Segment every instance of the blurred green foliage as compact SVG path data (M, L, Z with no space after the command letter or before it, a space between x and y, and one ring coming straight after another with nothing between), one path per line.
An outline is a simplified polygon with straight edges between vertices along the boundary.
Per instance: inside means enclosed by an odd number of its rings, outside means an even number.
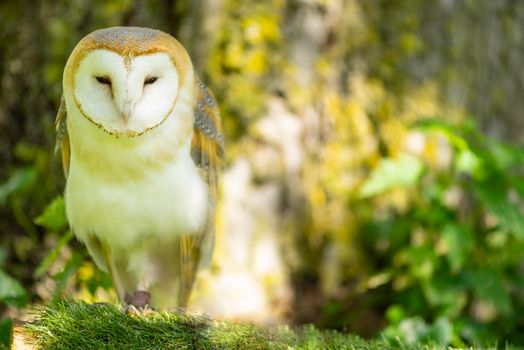
M83 246L76 242L67 227L62 193L64 181L58 160L52 152L54 145L53 119L61 95L61 73L69 53L79 39L96 28L118 25L140 25L162 29L175 35L187 47L200 74L218 98L228 139L228 159L230 166L243 157L249 160L253 186L273 185L279 190L278 231L290 286L294 294L290 320L296 323L312 322L320 326L355 331L368 336L379 334L394 343L398 337L407 344L430 339L441 344L495 343L501 340L523 345L524 273L521 268L524 252L523 177L524 152L515 140L522 140L522 77L515 73L522 62L522 23L523 3L509 1L429 1L425 0L315 1L185 1L76 0L51 2L5 1L0 4L0 146L9 151L0 154L0 316L12 317L25 305L71 293L92 300L101 294L111 297L110 277L95 268ZM285 125L265 132L259 123L270 116L291 120L297 132L285 134ZM0 339L12 327L11 321L0 321ZM291 153L285 141L296 142L300 152ZM494 135L509 135L513 138L501 143ZM422 120L428 114L442 117Z
M418 166L425 169L423 177L409 176L412 167L403 163L401 158L396 161L384 159L363 185L364 190L376 183L391 183L392 166L402 167L393 172L399 174L408 172L396 186L409 186L414 189L409 205L402 210L391 210L380 218L373 214L364 225L367 248L376 259L377 274L368 280L367 289L386 289L391 292L387 314L389 325L382 334L394 341L398 337L407 342L422 341L427 338L438 339L443 343L464 346L463 341L484 343L506 338L521 343L522 314L524 310L523 278L521 268L524 246L524 194L523 190L524 150L486 137L468 120L458 126L445 123L440 120L422 120L414 126L425 133L439 133L454 149L449 167L436 171L419 160ZM372 192L374 196L384 196L391 187L384 187L379 191Z

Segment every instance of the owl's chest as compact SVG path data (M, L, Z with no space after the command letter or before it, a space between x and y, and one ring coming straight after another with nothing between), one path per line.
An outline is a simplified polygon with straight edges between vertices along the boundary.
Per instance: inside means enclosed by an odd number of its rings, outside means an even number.
M178 156L174 162L162 167L149 166L146 162L140 165L125 167L126 162L133 162L132 157L127 154L128 159L123 159L114 167L95 167L72 156L65 195L68 220L76 235L82 240L88 235L96 235L115 247L125 247L134 244L139 244L140 240L153 236L160 238L195 233L202 229L207 218L208 204L207 185L200 175L187 151ZM129 169L142 175L137 176L129 172L127 179L122 173Z

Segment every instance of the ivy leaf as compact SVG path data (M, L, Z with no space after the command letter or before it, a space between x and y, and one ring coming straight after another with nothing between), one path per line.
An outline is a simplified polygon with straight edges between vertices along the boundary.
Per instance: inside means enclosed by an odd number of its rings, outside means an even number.
M451 267L452 273L457 273L459 272L474 246L474 238L472 234L463 227L449 222L442 230L442 237L447 249L446 256Z
M488 146L491 151L493 155L493 159L497 164L497 168L501 171L505 171L513 169L513 168L522 166L524 163L524 150L522 147L518 147L511 145L498 142L490 142Z
M459 134L456 126L442 119L436 118L427 118L418 121L413 124L413 128L414 128L423 132L430 132L437 133L443 136L447 139L449 143L459 150L464 150L469 149L469 145L466 139Z
M83 254L79 253L75 253L68 261L64 267L62 271L53 276L53 278L57 284L54 291L53 300L61 296L67 284L68 279L77 272L82 263L85 258Z
M399 187L409 187L415 185L420 177L424 169L422 162L414 156L406 154L402 154L398 159L394 159L388 158L381 160L377 168L373 171L368 179L362 185L360 193L361 197L371 197Z
M468 280L479 299L492 305L497 311L506 316L510 314L513 310L512 303L510 296L504 285L503 279L499 272L489 268L473 271L468 274Z
M486 171L482 159L477 154L469 149L466 149L459 152L455 159L455 165L458 171L466 173L470 175L474 178L479 180L483 179L486 175Z
M28 187L35 182L36 178L36 169L29 167L17 169L6 182L0 184L0 206L5 205L8 196L17 191Z
M39 225L44 227L50 231L57 232L61 230L67 226L67 221L65 209L65 204L64 200L62 196L58 196L49 204L47 206L42 214L35 219L35 223Z
M12 333L13 323L12 319L8 318L0 320L0 349L10 349L12 340Z
M436 274L435 277L423 282L421 286L428 308L439 310L438 314L454 320L462 313L467 305L469 289L463 280L463 275L451 276L448 274L443 273L439 274Z
M522 239L524 238L524 217L517 202L510 200L508 188L502 182L494 178L479 183L475 183L475 193L476 195L486 208L494 214L503 228L514 234L517 238Z
M36 269L34 273L34 278L39 278L43 276L47 272L51 266L56 260L58 257L60 252L65 245L71 240L73 236L72 231L68 231L63 235L55 246L47 255Z
M6 303L7 305L15 307L20 307L24 306L27 300L27 296L26 292L22 286L17 280L10 276L2 270L0 270L0 300Z
M427 339L430 340L435 341L439 344L448 344L452 341L453 335L453 326L447 317L440 317L431 325Z

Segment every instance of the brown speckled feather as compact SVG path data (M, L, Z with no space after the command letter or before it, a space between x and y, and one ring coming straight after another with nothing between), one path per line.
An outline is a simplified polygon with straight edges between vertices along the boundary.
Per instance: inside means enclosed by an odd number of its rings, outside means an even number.
M179 296L179 305L186 305L195 277L198 268L206 265L210 262L214 244L214 229L215 207L218 194L218 174L223 162L224 152L224 140L219 111L214 97L204 84L197 77L195 87L196 103L194 107L194 126L191 153L193 160L200 170L201 175L207 183L210 201L206 226L202 233L197 235L190 235L181 237L180 251L181 255L181 292Z
M56 134L55 153L58 152L59 147L61 150L63 170L66 177L67 177L69 169L70 151L69 139L67 131L67 113L65 101L64 97L62 96L58 112L55 121Z

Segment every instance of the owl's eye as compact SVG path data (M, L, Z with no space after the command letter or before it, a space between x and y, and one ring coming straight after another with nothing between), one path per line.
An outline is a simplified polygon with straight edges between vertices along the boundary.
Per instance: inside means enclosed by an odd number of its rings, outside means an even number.
M108 77L102 76L96 76L95 78L99 83L107 85L111 85L111 81Z
M157 81L158 77L147 77L144 81L144 85L152 84Z

